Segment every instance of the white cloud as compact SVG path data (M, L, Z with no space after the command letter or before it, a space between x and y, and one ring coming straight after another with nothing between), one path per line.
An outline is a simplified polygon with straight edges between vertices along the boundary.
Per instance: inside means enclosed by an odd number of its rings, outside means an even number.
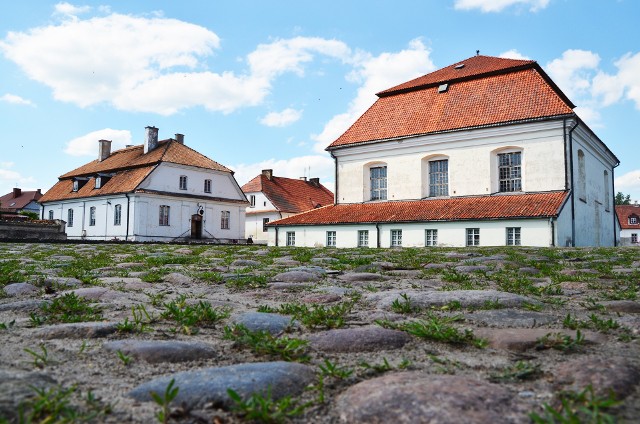
M602 98L604 105L610 105L620 100L624 96L628 99L634 101L637 109L640 109L640 53L633 54L628 53L614 63L618 70L617 74L611 75L600 71L593 80L593 94L598 97Z
M260 121L263 125L271 127L284 127L292 124L300 119L302 115L302 111L293 109L292 108L288 108L278 112L271 112L264 116Z
M64 152L72 156L95 156L97 159L98 151L98 140L104 139L112 141L111 152L123 148L127 145L131 144L132 137L131 134L128 130L117 130L106 128L105 129L94 131L85 135L70 140L65 147Z
M377 100L375 93L432 71L435 67L430 58L430 51L420 39L414 39L409 44L408 48L396 53L383 53L375 57L362 53L357 56L355 68L348 77L349 81L361 83L356 96L350 103L347 111L334 116L324 127L321 133L311 137L316 141L314 148L315 152L321 152L333 141L337 138L361 115Z
M67 17L75 17L81 14L89 12L92 8L89 6L76 6L71 4L67 2L60 2L54 6L55 13Z
M312 178L319 177L322 184L326 187L332 190L334 185L334 161L326 154L324 155L310 155L283 160L271 159L251 164L240 164L229 167L235 171L235 177L239 184L243 185L252 179L264 169L272 169L275 176L291 178L299 178L305 176Z
M511 59L526 60L531 60L530 58L522 54L517 50L516 49L512 49L499 54L499 56L498 57Z
M21 105L35 106L34 103L27 99L25 99L17 95L9 94L11 93L7 93L0 97L0 101L1 101L12 104Z
M561 58L556 59L548 63L546 68L551 77L567 96L572 97L588 93L591 88L591 81L598 67L600 60L599 55L590 51L569 49L565 51Z
M640 168L626 173L616 178L614 182L616 192L622 192L626 194L630 194L633 199L640 201Z
M36 179L30 176L24 176L19 172L10 169L14 164L10 162L2 162L0 165L0 196L11 192L13 187L19 187L25 190L33 190L32 186L36 184Z
M500 12L505 9L514 5L529 6L529 10L533 12L546 8L550 0L455 0L454 7L459 10L467 10L478 9L485 13L492 12Z

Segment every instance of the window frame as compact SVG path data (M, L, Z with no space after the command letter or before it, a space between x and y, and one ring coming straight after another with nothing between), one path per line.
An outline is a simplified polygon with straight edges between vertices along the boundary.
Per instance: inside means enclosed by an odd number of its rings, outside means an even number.
M263 232L268 232L268 229L266 225L270 222L270 218L263 218L262 221L263 228Z
M449 184L448 175L448 159L436 159L428 161L428 197L439 197L448 196L449 192L448 188ZM434 169L437 167L441 169ZM444 170L442 169L444 164Z
M369 247L369 230L358 230L358 247Z
M638 234L636 233L631 233L631 243L637 244L638 242Z
M498 175L498 192L504 193L513 192L522 192L522 151L514 151L512 152L507 152L497 153L498 167L497 165ZM517 157L517 161L513 160Z
M250 206L252 208L254 208L256 204L256 197L255 195L251 195L249 196Z
M113 225L116 226L120 226L121 224L121 215L122 209L121 204L116 204L114 207L114 221Z
M402 229L392 229L391 231L390 229L391 242L390 246L393 247L402 247Z
M336 239L337 239L336 235L336 231L326 231L326 246L329 247L336 247Z
M48 218L49 220L53 220L54 218L54 212L53 210L49 210L48 213Z
M90 207L89 220L89 226L95 226L96 224L96 208L97 207L94 206Z
M466 228L466 241L465 246L470 247L480 246L480 228Z
M230 211L223 211L225 210L221 211L221 215L220 228L223 230L229 230L230 228Z
M74 221L74 212L73 208L69 208L67 214L67 222L66 226L69 227L73 227Z
M638 223L638 218L634 216L629 216L628 219L628 225L637 225Z
M185 175L180 175L179 180L179 189L182 190L187 190L188 188L188 177Z
M159 226L170 226L170 206L168 205L160 205L159 208Z
M369 167L369 193L371 201L386 200L388 199L388 170L387 165L381 165L379 166L373 166Z
M521 227L506 227L506 233L505 231L506 241L506 245L509 246L521 246Z
M210 179L205 179L204 182L204 192L207 193L211 193L212 191L212 180Z
M425 246L428 247L433 247L438 245L438 230L436 229L425 229Z
M287 231L286 234L286 246L295 246L295 231Z

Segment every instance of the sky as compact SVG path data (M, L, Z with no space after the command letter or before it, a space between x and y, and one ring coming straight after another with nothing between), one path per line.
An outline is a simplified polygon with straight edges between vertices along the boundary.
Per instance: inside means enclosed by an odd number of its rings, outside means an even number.
M536 60L577 106L575 111L621 161L615 172L615 189L640 201L640 158L637 147L640 136L640 0L378 0L270 1L166 0L57 2L41 0L19 1L0 0L0 196L15 188L49 190L61 175L98 157L98 139L113 140L112 150L143 142L145 126L158 126L160 140L185 133L185 144L235 171L240 186L267 168L279 177L316 177L333 190L334 162L324 149L343 132L376 100L375 93L477 54Z

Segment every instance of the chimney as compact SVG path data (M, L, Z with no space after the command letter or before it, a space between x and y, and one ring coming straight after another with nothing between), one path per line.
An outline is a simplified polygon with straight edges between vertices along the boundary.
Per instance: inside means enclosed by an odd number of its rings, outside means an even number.
M264 175L268 180L272 180L273 176L273 170L271 169L264 169L266 170L262 170L262 175Z
M38 189L36 190L37 194L42 194L41 191L41 189Z
M102 139L98 141L99 145L99 150L98 161L100 162L104 160L110 156L111 150L111 145L112 141L110 140L106 140Z
M301 177L299 177L299 179L306 182L307 181L307 177L305 176Z
M17 188L13 188L13 198L17 198L21 196L21 189L16 187Z
M175 135L175 139L178 143L183 144L184 144L184 134L176 133Z
M143 153L145 154L155 149L158 145L158 128L151 126L147 126L145 129L145 136Z
M319 179L318 177L314 178L310 178L309 181L313 186L318 187L320 186Z

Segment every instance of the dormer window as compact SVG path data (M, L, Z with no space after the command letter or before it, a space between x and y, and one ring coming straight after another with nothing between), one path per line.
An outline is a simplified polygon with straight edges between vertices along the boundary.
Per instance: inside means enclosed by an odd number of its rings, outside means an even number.
M114 174L110 174L100 173L95 177L95 189L99 189L103 187Z
M102 177L99 176L95 178L95 188L97 189L101 188L102 184Z
M73 191L76 192L79 190L79 182L76 180L74 180L73 183Z
M90 178L82 177L77 177L73 179L73 191L76 192L80 190L86 183L89 179Z
M630 217L629 215L628 221L629 225L637 225L639 221L638 220L638 216L636 215L631 215Z

